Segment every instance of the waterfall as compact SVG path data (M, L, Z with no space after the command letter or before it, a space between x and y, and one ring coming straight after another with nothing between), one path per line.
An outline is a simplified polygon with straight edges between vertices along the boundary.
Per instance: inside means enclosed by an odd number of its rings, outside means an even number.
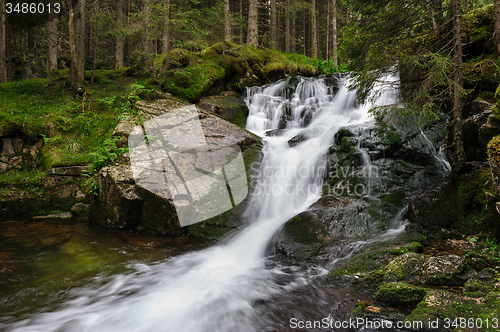
M284 292L287 286L278 284L275 277L283 272L276 268L266 267L266 250L273 237L287 220L306 209L320 198L327 162L325 157L337 131L344 126L362 125L373 121L368 112L373 104L357 105L354 91L347 90L348 76L333 82L319 79L295 77L265 86L248 89L246 101L249 108L247 129L262 137L264 144L263 159L258 172L257 183L244 216L250 220L249 225L227 242L201 251L188 253L153 265L132 264L133 273L117 275L104 282L100 279L82 288L74 289L66 302L56 311L39 313L9 326L9 331L70 331L74 332L185 331L260 331L259 326L265 326L255 304ZM396 102L396 92L390 91L382 94L375 104L380 106ZM366 154L365 167L370 167L370 159ZM388 77L388 80L396 81L398 77Z

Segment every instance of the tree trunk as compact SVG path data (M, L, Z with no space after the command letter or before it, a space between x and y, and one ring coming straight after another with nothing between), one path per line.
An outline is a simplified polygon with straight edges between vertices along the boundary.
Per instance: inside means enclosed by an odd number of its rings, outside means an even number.
M290 51L291 53L295 53L296 51L296 29L295 25L296 21L295 17L295 13L293 13L291 25L291 44Z
M500 55L500 0L494 0L494 11L495 17L494 30L495 42L497 49L497 51Z
M85 0L69 0L69 17L68 22L71 59L71 80L70 78L71 86L75 89L77 89L84 85L85 65L85 27L84 6Z
M122 30L124 27L124 0L117 0L116 5L116 18L117 18L116 22L118 30L116 35L115 54L115 67L116 69L124 67L124 50L125 40L124 35Z
M4 83L7 82L7 76L6 55L6 21L5 4L5 0L0 0L0 83Z
M316 4L316 0L311 0L312 5L311 14L311 40L312 38L311 45L311 56L314 60L318 58L318 50L317 23Z
M149 31L150 17L151 7L150 0L145 0L144 3L143 13L144 17L144 30L145 34L144 41L144 51L146 55L147 56L152 53L151 40L150 41Z
M441 0L432 0L430 6L431 4L431 12L433 29L435 37L438 38L440 35L440 21L438 17L441 9L440 7L442 6Z
M74 18L75 30L76 57L77 65L77 82L83 85L84 81L85 69L85 14L84 12L85 0L79 0L75 8L75 20Z
M461 37L461 0L453 0L453 21L454 39L455 43L454 48L454 99L452 115L453 119L451 130L452 132L452 139L453 167L453 171L456 175L460 171L465 161L465 154L463 146L462 125L462 99L461 95L463 87L462 62L462 45L460 37Z
M247 41L248 45L257 47L258 45L258 0L249 0L248 24Z
M277 15L276 0L270 0L270 4L271 24L270 30L271 36L271 49L277 49L278 47L278 43L277 22Z
M329 61L330 57L330 51L331 43L330 38L331 40L330 33L330 27L331 5L330 1L327 1L327 11L326 30L326 55L325 60L328 61Z
M91 33L92 43L92 71L90 85L94 85L97 60L97 25L94 19L94 22ZM96 16L98 11L98 1L94 0L93 7L93 15Z
M57 48L58 50L58 32L57 30L58 16L52 9L48 16L48 20L46 28L47 30L47 42L48 72L51 74L55 69L56 71L58 67L57 63L58 59ZM51 8L53 8L55 1L53 0L49 3L51 3Z
M290 53L291 49L290 45L291 43L291 38L290 23L291 19L290 14L290 10L291 0L287 0L287 6L285 10L286 11L285 22L285 52Z
M169 32L170 26L170 0L165 0L165 5L166 9L165 16L165 23L162 40L162 53L168 55L170 50L169 44L170 42L170 30Z
M243 38L243 0L240 0L239 3L240 8L239 12L240 16L240 28L239 30L240 34L239 38L240 44L242 44L244 43Z
M231 24L230 9L230 5L229 0L224 0L224 40L227 41L231 41Z
M75 40L74 17L74 11L73 0L68 0L68 11L69 9L68 18L68 23L69 41L70 55L71 61L70 82L72 87L76 87L77 83L76 78L77 77L76 70L77 66L76 53L75 49L76 47Z
M337 53L338 45L338 39L337 18L337 2L336 0L332 0L332 20L331 18L332 24L332 49L331 56L333 60L335 67L338 67L338 51Z
M306 11L304 10L302 14L303 22L303 27L302 31L303 35L302 41L303 45L303 55L307 56L306 51L307 38L306 29Z

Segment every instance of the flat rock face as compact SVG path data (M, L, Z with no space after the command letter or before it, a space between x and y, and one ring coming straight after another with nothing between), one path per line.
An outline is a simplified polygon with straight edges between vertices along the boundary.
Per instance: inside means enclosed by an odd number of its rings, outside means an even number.
M460 201L458 195L458 186L448 181L440 184L435 188L414 197L410 202L408 208L408 216L411 221L434 229L439 229L448 227L454 223L463 213L463 202Z
M175 99L171 100L158 100L154 102L140 101L137 106L149 120L145 121L142 126L127 126L126 134L120 129L120 135L128 135L129 154L125 164L103 168L99 174L99 193L92 205L89 219L93 222L112 227L127 228L139 227L163 231L178 229L191 223L211 218L232 208L243 200L248 192L244 161L242 152L248 147L258 142L258 138L233 124Z
M211 96L202 99L197 105L199 107L210 114L218 116L241 127L245 126L247 115L248 117L248 109L245 103L241 97L237 97L233 91L226 91L217 96Z
M459 274L463 272L466 267L466 259L463 257L455 255L442 256L432 257L426 260L419 272L417 278L419 281L425 284L456 284L455 279Z

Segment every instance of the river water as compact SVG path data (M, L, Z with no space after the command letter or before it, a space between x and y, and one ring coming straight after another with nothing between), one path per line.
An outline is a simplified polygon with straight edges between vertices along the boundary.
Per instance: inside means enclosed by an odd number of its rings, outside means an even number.
M288 219L305 210L320 198L327 164L326 155L337 131L343 126L366 125L374 122L368 113L373 104L357 105L354 92L346 88L346 77L328 82L323 79L293 78L264 87L248 89L246 99L250 112L246 128L262 137L264 142L263 157L255 189L246 212L248 226L232 237L210 247L182 237L161 239L130 233L107 231L82 223L31 221L2 223L0 234L0 259L4 266L0 273L0 331L72 331L76 332L189 331L289 331L289 318L318 319L329 316L338 320L352 307L352 303L365 297L350 286L337 289L311 285L314 278L328 272L321 267L285 266L272 258L272 239ZM397 90L390 89L382 94L374 104L384 105L397 103ZM380 238L391 236L404 228L401 220ZM300 138L300 144L288 144L293 138ZM351 248L358 248L361 242L355 242ZM398 77L387 77L396 82ZM364 167L370 167L368 158ZM275 134L266 136L273 129Z

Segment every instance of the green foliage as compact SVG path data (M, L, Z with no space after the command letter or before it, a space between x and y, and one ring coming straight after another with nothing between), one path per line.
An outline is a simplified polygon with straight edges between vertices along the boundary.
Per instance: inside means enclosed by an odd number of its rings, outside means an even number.
M127 152L129 148L117 148L116 144L119 138L115 137L111 139L105 139L102 143L98 145L95 151L90 153L92 160L92 171L96 172L103 167L112 163L120 156Z

